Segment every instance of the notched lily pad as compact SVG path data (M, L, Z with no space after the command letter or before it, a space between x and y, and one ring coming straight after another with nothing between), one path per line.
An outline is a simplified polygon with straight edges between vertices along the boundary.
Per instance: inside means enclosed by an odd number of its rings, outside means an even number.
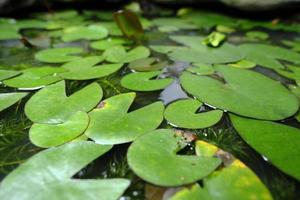
M154 71L152 72L138 72L129 74L122 78L121 83L122 86L128 89L138 91L151 91L160 90L165 88L173 82L172 78L152 79L150 78L153 78L157 76L162 72L160 71Z
M97 83L93 83L76 92L69 96L66 96L65 87L65 81L60 81L60 82L47 86L36 93L31 98L25 105L25 113L28 118L32 121L36 123L53 124L58 124L62 123L66 121L74 114L78 111L82 111L87 112L91 110L98 104L101 99L103 94L101 87Z
M79 54L83 52L83 51L81 48L77 47L65 47L63 48L55 48L42 50L35 54L35 58L40 61L42 62L51 63L60 63L69 62L77 59L81 57L73 54Z
M208 156L178 155L175 154L187 145L187 144L183 137L175 133L174 131L166 129L155 130L140 137L130 145L127 155L128 163L131 169L142 179L153 184L163 186L177 186L192 183L201 179L207 176L219 166L221 162L219 158Z
M223 114L224 113L220 110L216 110L204 112L197 113L196 111L203 105L203 103L197 100L191 99L187 99L183 100L180 100L173 103L168 106L165 111L164 115L167 121L173 125L178 127L192 129L197 129L209 127L217 123L221 118Z
M16 92L12 93L1 93L0 96L0 111L1 111L15 104L16 103L28 94L29 93L23 92Z
M100 107L95 109L89 113L90 119L90 123L88 128L85 133L86 135L97 143L104 144L117 144L130 142L134 140L138 137L158 127L163 119L163 115L164 107L162 102L156 102L136 110L127 113L135 97L135 93L126 93L111 97L105 100L100 103Z
M244 69L240 69L232 67L219 65L214 67L216 71L220 74L226 83L208 76L204 76L194 75L186 71L180 78L181 84L186 91L201 101L215 107L241 115L260 119L275 120L283 119L291 116L296 113L299 107L299 103L296 97L292 94L281 84L259 73Z

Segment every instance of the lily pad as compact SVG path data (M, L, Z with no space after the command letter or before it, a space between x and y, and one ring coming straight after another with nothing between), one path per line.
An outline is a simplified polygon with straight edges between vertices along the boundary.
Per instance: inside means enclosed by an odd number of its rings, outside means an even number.
M49 67L45 66L47 67L38 67L30 68L20 71L23 73L22 74L16 77L3 81L4 84L10 87L18 88L23 89L30 90L34 90L45 86L58 81L62 80L62 78L57 74L66 71L65 69L56 67Z
M138 91L151 91L160 90L165 88L173 82L173 78L152 79L154 80L150 79L157 76L162 73L160 72L162 71L155 71L151 72L138 72L129 74L122 78L121 83L122 86L128 89Z
M12 29L1 29L0 34L0 40L10 40L17 39L21 39L22 37L18 32L18 30Z
M264 67L270 68L273 69L284 69L284 66L278 61L281 60L288 61L296 64L300 64L300 54L288 49L282 48L281 47L264 44L241 44L243 45L239 45L239 47L240 51L244 52L246 56L246 59Z
M71 179L71 177L88 164L98 157L110 150L111 146L100 145L90 142L74 142L76 143L71 143L43 151L33 156L6 177L1 184L0 195L0 199L13 200L19 200L21 195L22 200L29 200L34 199L38 200L53 199L73 199L75 200L86 199L97 200L95 199L115 200L119 198L129 185L129 181L126 179L115 179L95 180L87 179L83 180L79 179Z
M214 69L211 65L198 63L193 63L193 66L186 69L187 71L198 74L199 75L210 75L214 74Z
M141 108L137 110L127 113L135 97L135 93L126 93L111 97L101 102L99 108L95 109L89 113L90 119L90 123L88 128L85 133L87 136L96 142L102 144L117 144L130 142L134 140L138 137L158 127L163 119L163 115L164 107L161 102L157 102Z
M106 39L94 42L91 43L91 47L94 49L101 50L105 50L110 48L114 46L122 46L122 45L130 43L130 41L122 38L109 38L107 39Z
M123 46L113 46L105 51L103 55L107 61L114 63L128 63L135 60L139 59L146 58L150 55L150 53L149 49L143 46L138 46L127 52Z
M81 48L77 47L65 47L63 48L55 48L42 50L35 54L35 58L40 61L42 62L51 63L60 63L69 62L77 59L81 57L72 54L79 54L83 52L83 51Z
M270 162L284 172L297 179L300 180L300 168L299 170L300 163L299 159L300 145L300 130L289 126L273 122L242 118L231 114L230 118L232 122L234 127L244 140L253 148L268 159Z
M82 39L91 40L98 40L104 38L108 36L108 30L104 27L100 25L90 25L85 27L83 26L71 27L65 28L62 36L62 40L65 42L69 42L78 40Z
M211 111L197 113L196 111L203 105L203 103L197 100L191 99L186 99L184 100L180 100L173 103L168 106L165 111L164 115L166 119L169 122L173 125L177 126L178 127L192 129L197 129L209 127L217 123L221 118L223 114L223 112L219 110L215 110Z
M15 104L16 103L28 94L29 93L23 92L16 92L12 93L1 93L0 96L0 111L1 111Z
M0 69L0 81L2 81L6 79L8 79L15 76L19 75L21 72L17 71L9 70L4 70Z
M29 133L29 137L31 142L37 146L45 148L47 148L60 145L70 141L79 136L85 131L89 123L89 118L87 113L80 111L70 117L66 122L59 124L40 124L36 123L31 126Z
M256 63L250 61L243 59L245 60L241 60L235 63L227 64L230 66L234 67L247 69L252 68L256 66Z
M74 114L78 111L83 111L87 112L91 110L98 104L102 97L102 91L101 87L97 83L93 83L76 92L69 96L66 96L65 89L65 81L60 81L60 82L47 86L36 93L31 98L25 105L25 112L27 117L32 121L36 123L55 124L62 123L66 121Z
M215 107L241 115L260 119L273 120L280 120L291 116L297 112L299 105L298 99L279 83L263 75L253 71L226 66L214 66L215 69L224 80L224 82L221 81L208 76L204 76L194 75L186 71L180 78L181 83L184 89L201 101Z
M225 40L226 39L226 35L222 33L214 31L215 32L210 33L202 42L204 44L208 46L217 47L221 45Z
M60 76L65 79L74 80L83 80L94 79L104 77L109 75L119 70L124 65L121 63L116 63L114 64L107 64L97 65L92 67L79 69L77 70L73 70L70 72L61 73Z
M269 36L266 32L256 31L250 31L246 33L246 37L252 40L266 40L270 37Z
M168 62L166 61L160 61L160 60L155 58L149 57L150 58L145 58L132 61L128 66L130 69L141 72L152 71L159 70L165 68L168 64Z
M87 69L95 65L104 60L105 59L101 56L88 56L90 57L81 58L67 63L63 65L62 64L62 68L66 69L70 71L76 71L80 70Z
M176 153L187 145L183 137L182 137L171 130L165 129L160 129L146 134L140 137L130 145L127 155L128 163L131 169L140 177L144 180L153 184L163 186L177 186L192 183L205 177L215 170L219 166L221 162L219 158L208 156L176 155Z

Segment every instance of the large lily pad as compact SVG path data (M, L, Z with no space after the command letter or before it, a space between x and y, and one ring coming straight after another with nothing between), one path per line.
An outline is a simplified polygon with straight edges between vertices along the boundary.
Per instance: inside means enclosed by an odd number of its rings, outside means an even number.
M223 112L219 110L215 110L211 111L197 113L197 111L203 104L203 103L197 100L191 99L187 99L183 100L180 100L173 103L168 106L165 111L164 115L168 122L175 126L183 128L196 129L204 128L209 127L215 124L221 119Z
M1 93L0 96L0 111L1 111L15 104L16 103L28 94L29 93L23 92L16 92L12 93Z
M89 118L87 113L80 111L70 117L66 122L59 124L40 124L36 123L31 126L29 133L29 137L31 142L37 146L45 148L56 146L63 144L70 141L79 136L85 131L89 123Z
M178 155L175 154L187 145L183 137L182 137L171 130L163 129L153 131L142 136L132 143L128 151L127 157L130 168L140 177L150 183L163 186L177 186L192 183L205 177L215 170L221 162L219 158L208 156Z
M0 81L2 81L6 79L8 79L15 76L19 75L21 72L17 71L9 70L2 70L1 68L0 73Z
M281 60L288 61L296 64L300 64L300 54L296 53L291 50L275 46L263 44L243 44L239 46L240 51L244 52L246 56L246 59L253 62L258 64L259 65L273 69L284 69L284 66L278 61Z
M283 119L291 116L297 112L299 105L297 98L278 82L256 72L227 66L214 66L215 69L220 75L224 79L225 83L221 81L208 76L204 76L194 75L186 71L180 78L183 88L189 93L196 97L201 101L215 107L241 115L260 119L275 120Z
M78 40L82 39L91 40L98 40L104 38L108 36L108 31L104 26L98 25L90 25L85 27L83 26L71 27L65 28L62 36L62 40L65 42L69 42Z
M75 200L86 199L97 200L95 199L110 200L117 200L129 185L129 181L125 179L88 180L71 179L72 176L85 166L98 157L110 150L111 146L100 145L90 142L75 142L58 147L49 149L36 154L6 177L1 184L0 195L0 199L13 200L18 200L22 197L22 200L30 200L34 199L39 200L66 199L73 199Z
M78 54L83 52L83 50L81 48L77 47L65 47L63 48L59 48L47 49L40 51L39 52L35 54L35 58L40 61L48 63L62 63L72 61L77 59L81 57L72 54Z
M133 49L126 52L126 49L122 46L113 46L105 51L103 55L107 61L114 63L128 63L135 60L148 57L150 54L150 53L149 49L143 46L140 46L136 47Z
M27 117L32 121L36 123L42 123L57 124L62 123L66 121L74 114L78 111L83 111L87 112L91 110L98 104L102 97L102 91L101 87L97 83L93 83L78 91L69 96L66 96L65 89L65 81L60 81L60 82L47 86L39 91L34 95L31 98L25 105L25 112Z
M230 117L234 127L245 141L253 148L268 159L270 162L284 172L297 179L300 180L300 168L299 170L300 162L299 158L300 146L300 130L289 126L273 122L268 121L264 121L249 119L244 118L232 115Z
M161 74L161 71L154 71L152 72L138 72L129 74L122 78L121 83L122 86L128 89L138 91L151 91L160 90L165 88L173 82L173 78L166 78L149 80Z
M34 68L30 68L20 71L23 73L22 74L16 77L3 81L6 86L24 89L29 90L33 89L37 89L58 81L62 80L62 78L57 74L66 71L65 69L56 67L36 67Z
M118 144L123 143L130 142L149 131L153 130L159 126L163 119L163 115L164 107L162 102L157 102L141 108L137 110L127 113L135 97L135 93L127 93L123 94L117 95L100 102L100 107L95 109L89 113L90 119L90 123L88 128L85 133L88 137L101 144Z

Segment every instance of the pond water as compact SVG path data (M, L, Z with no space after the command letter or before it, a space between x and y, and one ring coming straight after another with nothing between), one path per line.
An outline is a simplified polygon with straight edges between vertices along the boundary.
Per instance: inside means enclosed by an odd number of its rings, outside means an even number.
M233 155L253 171L271 194L274 199L298 199L300 190L299 161L299 145L300 127L298 111L300 73L300 25L289 22L265 21L255 21L239 18L233 18L220 14L195 10L181 10L176 15L175 11L150 18L139 16L144 29L144 35L138 44L124 37L112 17L113 11L57 11L53 14L45 13L35 13L25 18L15 20L4 18L0 19L1 30L8 30L0 34L0 75L1 81L0 110L0 177L1 181L27 159L49 148L78 140L93 140L98 143L114 145L111 150L89 163L72 177L80 179L99 179L122 178L130 179L131 183L120 199L160 199L165 190L173 186L149 179L135 168L134 157L129 167L127 160L127 152L132 141L139 137L118 139L118 135L99 136L97 131L114 133L122 130L137 131L139 136L155 129L175 129L185 131L185 138L190 132L199 140L203 140ZM151 123L151 116L156 117L160 111L157 103L157 114L150 110L140 114L139 118L121 122L118 130L118 124L102 127L90 127L98 122L109 123L127 112L101 118L97 114L108 102L100 103L100 99L87 110L90 120L80 133L66 141L59 141L54 145L49 144L51 135L44 138L33 131L35 125L38 132L42 130L50 132L54 130L48 127L67 122L52 123L39 117L56 106L67 111L69 105L82 104L80 110L94 98L95 93L102 93L97 89L70 103L61 102L66 100L50 93L38 96L41 91L47 88L65 81L67 96L84 89L92 83L99 83L103 92L102 100L125 93L135 92L136 96L128 112L144 108L160 100L166 108L183 99L189 99L199 106L181 105L189 112L170 111L169 118L165 112L165 118ZM173 151L179 155L195 155L195 139L191 139L184 147ZM15 92L27 92L24 97L7 101L14 102L11 106L1 94ZM204 114L201 120L207 123L201 126L192 123L195 113ZM199 177L194 181L178 184L174 186L186 185L198 182L200 186L205 187L206 181ZM69 50L58 52L46 52L51 48L56 48L76 47L80 50ZM216 41L213 31L226 36L217 46L211 47ZM248 129L241 125L243 120L259 124L257 130L251 125ZM80 120L76 121L61 132L75 131ZM255 138L261 138L267 142L263 145L257 145ZM268 136L269 132L276 132L282 140ZM227 199L234 197L221 191L221 195ZM116 102L116 110L127 106ZM90 69L104 67L109 64L106 71ZM284 166L285 159L295 167ZM135 120L138 124L136 129L130 129L125 126L135 126ZM203 40L213 38L208 44L204 44ZM80 59L90 57L90 61L80 61ZM246 136L249 129L254 136ZM17 74L5 77L11 71ZM143 153L153 150L145 148ZM145 58L152 57L152 63ZM264 126L264 122L273 124ZM215 170L221 170L224 164ZM239 199L247 199L244 195ZM133 146L130 153L134 154ZM45 69L40 71L34 69Z

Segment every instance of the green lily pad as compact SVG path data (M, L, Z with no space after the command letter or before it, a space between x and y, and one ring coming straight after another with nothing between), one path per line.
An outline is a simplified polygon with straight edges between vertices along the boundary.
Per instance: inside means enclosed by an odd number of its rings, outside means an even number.
M114 63L128 63L135 60L139 59L146 58L150 55L150 53L149 49L143 46L139 46L127 52L123 46L113 46L105 51L103 54L103 55L107 61Z
M78 59L67 63L62 65L61 67L70 71L77 71L85 69L88 69L93 66L104 60L105 59L101 56L89 56L87 57Z
M53 199L73 199L75 200L86 199L97 200L95 199L117 200L127 188L130 182L126 179L107 179L103 180L81 179L71 179L71 177L88 164L98 157L110 150L112 146L104 145L100 145L90 142L75 142L46 150L36 154L7 176L1 183L0 196L1 199L12 200L19 200L21 196L23 200L30 200L34 199L38 200Z
M187 145L186 140L182 137L171 130L165 129L162 129L153 131L142 136L133 142L129 148L127 155L128 163L131 169L140 177L144 180L153 184L163 186L177 186L192 183L201 179L208 175L212 172L219 166L221 162L218 158L209 156L176 155L176 153Z
M191 99L187 99L183 100L180 100L173 103L168 106L165 111L164 115L167 121L174 125L178 127L192 129L197 129L209 127L217 123L222 118L223 112L219 110L215 110L211 111L196 113L196 112L203 104L203 103L197 100Z
M241 115L260 119L273 120L280 120L291 116L297 112L299 105L297 98L292 94L281 84L263 75L253 71L226 66L214 66L217 73L223 78L225 83L221 81L208 76L204 76L194 75L186 71L180 78L181 84L186 91L201 101L215 107Z
M94 42L91 43L91 47L94 49L101 50L105 50L110 48L114 46L122 46L122 45L130 43L130 41L122 38L109 38L107 39Z
M246 56L246 59L264 67L270 68L273 69L284 69L284 66L277 60L282 60L291 62L296 64L300 64L300 54L297 53L291 50L275 46L264 44L241 44L243 45L239 45L239 47L240 51L244 52Z
M85 131L89 123L89 118L87 113L80 111L70 117L66 122L59 124L40 124L36 123L31 126L29 133L29 137L31 142L37 146L45 148L47 148L60 145L70 141L79 136Z
M225 40L226 39L226 35L222 33L214 31L215 32L210 33L202 42L204 44L208 46L217 47L221 45Z
M10 87L25 89L27 90L36 89L40 88L55 82L62 80L62 78L57 74L66 71L65 69L56 67L36 67L34 68L30 68L20 71L23 73L22 74L16 77L3 81L4 84Z
M160 90L165 88L173 82L173 78L168 78L149 80L152 78L157 76L162 73L160 72L162 71L155 71L151 72L138 72L129 74L122 78L121 83L122 86L128 89L138 91L151 91Z
M256 31L250 31L246 33L246 37L252 40L266 40L270 37L269 36L266 32Z
M146 58L135 60L129 63L128 67L133 70L141 72L152 71L159 70L165 68L168 64L168 62L166 61L160 61L160 60L155 58L149 57L150 58Z
M283 40L282 43L287 46L290 47L291 47L292 50L298 52L300 52L300 42L299 40L293 41L287 40Z
M256 63L250 61L243 59L245 60L241 60L235 63L227 64L230 66L234 67L247 69L252 68L256 66Z
M77 59L81 57L72 54L79 54L83 52L83 51L81 48L77 47L65 47L63 48L55 48L42 50L35 54L35 58L40 61L42 62L51 63L60 63L69 62Z
M29 93L23 92L16 92L12 93L1 93L0 96L0 111L1 111L15 104L16 103L28 94Z
M4 70L0 69L0 81L2 81L6 79L8 79L15 76L19 75L21 72L17 71L9 70Z
M0 34L0 40L10 40L17 39L21 39L22 37L18 32L18 30L12 29L1 29Z
M195 184L189 189L183 189L176 193L170 200L183 200L187 199L192 200L196 199L223 200L241 199L250 200L254 199L261 200L271 200L272 196L266 187L259 179L254 172L240 161L236 159L226 152L219 149L215 146L204 141L198 140L196 143L196 154L199 156L203 155L206 156L211 156L215 155L220 156L223 154L228 154L225 159L229 160L223 160L225 167L219 169L203 179L203 187L201 187L197 184Z
M108 36L108 30L104 27L100 25L91 25L84 27L85 26L77 27L69 27L65 29L64 30L62 37L62 40L65 42L69 42L78 40L82 39L91 40L98 40L104 38Z
M193 66L192 67L188 67L186 70L190 72L195 73L199 75L210 75L214 74L214 69L211 65L198 63L193 63Z
M32 121L36 123L57 124L62 123L66 121L74 114L78 111L82 111L87 112L91 110L98 104L102 97L102 91L101 87L97 83L93 83L76 92L69 96L66 96L65 89L65 81L60 81L60 82L47 86L36 93L31 98L25 105L25 112L27 117Z
M153 20L152 19L152 23L157 26L158 26L158 30L162 32L169 32L178 31L184 29L182 30L196 29L197 27L189 22L183 19L177 18L157 18Z
M299 170L300 163L299 159L300 145L300 130L289 126L273 122L248 119L232 115L231 114L230 118L232 122L234 127L243 139L253 148L268 159L270 162L284 172L297 179L300 180L300 168Z
M163 119L163 115L164 107L161 102L157 102L141 108L137 110L127 113L135 97L135 93L126 93L124 94L116 95L101 102L99 108L95 109L89 113L90 119L90 123L88 128L85 133L87 136L96 142L102 144L117 144L130 142L149 131L153 130L159 126Z
M83 80L94 79L104 77L109 75L119 70L124 65L121 63L116 63L114 64L106 64L98 65L88 68L84 68L76 70L73 70L70 72L61 73L60 76L65 79L74 80Z

